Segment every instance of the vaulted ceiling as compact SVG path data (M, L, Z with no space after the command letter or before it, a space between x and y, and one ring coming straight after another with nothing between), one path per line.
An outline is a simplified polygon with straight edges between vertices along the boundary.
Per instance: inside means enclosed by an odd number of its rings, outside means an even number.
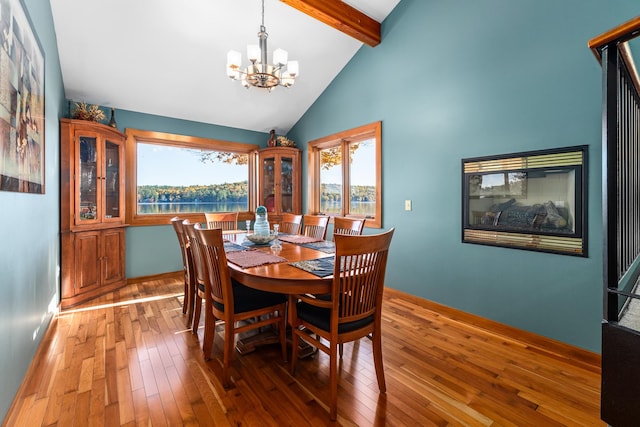
M276 128L277 134L285 134L314 102L359 49L376 49L376 24L379 38L379 25L401 0L265 0L265 26L268 33L269 60L276 47L288 51L290 59L299 60L301 73L294 86L288 89L280 87L270 93L256 88L246 89L226 76L226 54L231 49L241 51L246 65L246 45L258 43L257 33L261 22L261 0L192 0L180 2L173 0L50 0L53 14L66 97L71 100L164 116L263 132Z

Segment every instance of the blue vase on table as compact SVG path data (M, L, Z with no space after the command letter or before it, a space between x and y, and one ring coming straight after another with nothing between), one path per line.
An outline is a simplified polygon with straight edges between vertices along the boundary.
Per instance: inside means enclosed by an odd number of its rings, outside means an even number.
M269 223L267 220L267 209L263 206L259 206L256 210L256 216L254 226L254 234L258 235L267 236L270 234L270 228Z

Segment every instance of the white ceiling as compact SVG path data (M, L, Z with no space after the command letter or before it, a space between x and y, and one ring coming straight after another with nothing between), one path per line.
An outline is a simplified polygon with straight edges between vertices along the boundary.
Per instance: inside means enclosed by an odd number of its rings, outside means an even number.
M261 0L51 0L52 9L66 97L72 100L146 113L263 132L275 129L278 134L285 134L313 103L363 44L277 0L265 0L265 26L269 35L268 42L269 59L276 48L288 50L290 60L299 60L301 74L293 87L288 89L280 87L270 93L256 88L246 89L226 76L226 53L231 49L241 51L246 65L246 44L258 44L257 34L261 20ZM381 23L400 0L350 0L345 2Z

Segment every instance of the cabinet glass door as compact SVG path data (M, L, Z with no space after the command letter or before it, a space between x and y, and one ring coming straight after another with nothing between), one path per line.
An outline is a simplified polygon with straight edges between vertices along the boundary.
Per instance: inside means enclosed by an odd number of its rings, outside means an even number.
M120 205L120 146L107 140L105 146L105 177L104 200L105 205L104 214L104 219L119 218L121 214Z
M267 212L276 212L276 207L275 193L276 191L275 185L276 179L276 172L275 170L276 164L274 156L273 157L263 159L263 176L261 193L262 197L261 204L267 208Z
M289 157L282 157L280 164L280 199L281 207L280 205L281 212L289 213L294 211L293 210L293 159Z
M79 189L78 193L79 201L78 205L79 212L75 213L78 222L96 221L97 217L97 194L98 188L97 184L98 180L97 157L97 141L95 137L79 137L79 152L78 173L77 178L79 181Z

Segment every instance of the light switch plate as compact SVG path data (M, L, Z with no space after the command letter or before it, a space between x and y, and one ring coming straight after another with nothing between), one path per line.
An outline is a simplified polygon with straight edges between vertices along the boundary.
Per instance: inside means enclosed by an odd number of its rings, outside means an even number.
M412 209L412 201L410 200L405 200L405 211L411 211Z

